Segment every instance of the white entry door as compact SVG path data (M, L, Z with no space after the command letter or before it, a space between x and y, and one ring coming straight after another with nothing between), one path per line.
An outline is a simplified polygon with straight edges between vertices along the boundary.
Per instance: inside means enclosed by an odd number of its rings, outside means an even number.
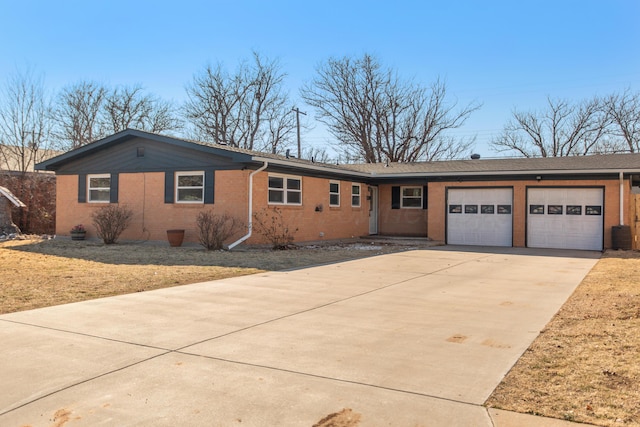
M447 243L464 245L501 246L512 246L513 223L512 216L513 188L474 188L456 189L450 188L447 192Z
M602 250L603 242L604 190L600 188L577 188L528 188L527 193L527 247L593 250Z

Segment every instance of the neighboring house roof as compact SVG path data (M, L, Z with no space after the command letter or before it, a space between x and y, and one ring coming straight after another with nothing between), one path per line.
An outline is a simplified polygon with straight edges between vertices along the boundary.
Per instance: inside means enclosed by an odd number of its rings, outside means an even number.
M0 171L13 171L22 172L22 165L18 157L18 151L15 147L4 145L0 145ZM34 172L34 164L61 154L62 151L42 149L44 150L38 150L36 158L37 158L37 162L30 161L25 172Z
M321 163L274 154L264 153L218 144L190 140L160 135L132 129L128 129L37 164L36 170L55 171L67 163L93 154L97 151L134 138L142 138L188 148L200 150L230 158L233 162L260 165L267 161L271 165L294 172L310 171L339 176L347 176L368 179L414 179L437 177L478 176L500 176L572 174L581 175L606 175L622 173L640 173L640 154L620 154L564 157L486 159L399 163L352 164L340 165Z
M18 207L26 207L26 205L15 196L10 190L5 187L0 186L0 196L4 196L5 197L13 204Z

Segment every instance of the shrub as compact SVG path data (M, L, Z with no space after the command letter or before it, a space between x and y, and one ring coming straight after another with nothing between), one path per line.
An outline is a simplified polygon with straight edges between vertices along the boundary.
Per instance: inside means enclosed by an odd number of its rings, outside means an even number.
M102 238L105 244L114 244L122 233L130 224L133 213L131 209L122 206L110 205L95 211L92 215L93 224L96 228L98 237Z
M271 243L274 250L283 250L291 248L294 240L293 234L299 230L297 228L291 230L284 220L280 209L276 208L273 209L263 208L262 211L254 213L254 218L257 230L261 234Z
M238 232L244 224L238 219L227 214L215 214L212 210L202 211L197 215L196 224L198 232L198 237L200 244L208 250L218 250L223 249L224 242Z

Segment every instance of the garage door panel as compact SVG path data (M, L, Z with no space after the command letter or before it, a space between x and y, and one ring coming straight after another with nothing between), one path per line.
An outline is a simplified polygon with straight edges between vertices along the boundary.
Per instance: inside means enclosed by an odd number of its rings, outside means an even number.
M512 218L511 211L513 192L510 188L484 188L480 189L448 189L447 221L447 243L465 245L508 246L512 246ZM498 208L499 206L509 206L508 214L498 213L506 210Z
M603 232L603 215L588 215L594 211L587 206L598 206L601 213L604 194L602 188L529 188L527 192L528 205L527 210L527 247L597 250L602 250ZM550 214L549 207L561 206L561 214ZM542 206L544 209L535 209Z

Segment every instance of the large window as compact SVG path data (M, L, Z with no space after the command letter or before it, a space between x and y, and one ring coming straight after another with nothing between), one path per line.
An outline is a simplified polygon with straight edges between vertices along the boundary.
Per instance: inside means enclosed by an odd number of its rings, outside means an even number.
M351 196L352 202L351 200L352 207L360 207L361 205L361 188L360 184L353 184L352 187L352 198Z
M401 208L415 208L422 209L422 191L423 189L420 185L415 187L401 187Z
M204 172L180 172L176 173L176 202L181 203L203 203L204 199Z
M329 205L333 207L339 207L340 205L340 183L335 181L333 181L329 183Z
M301 197L301 177L269 175L268 182L268 200L270 204L286 204L301 205L302 198Z
M98 175L87 175L88 185L88 201L98 203L109 203L110 199L110 194L111 178L109 174L102 174Z

